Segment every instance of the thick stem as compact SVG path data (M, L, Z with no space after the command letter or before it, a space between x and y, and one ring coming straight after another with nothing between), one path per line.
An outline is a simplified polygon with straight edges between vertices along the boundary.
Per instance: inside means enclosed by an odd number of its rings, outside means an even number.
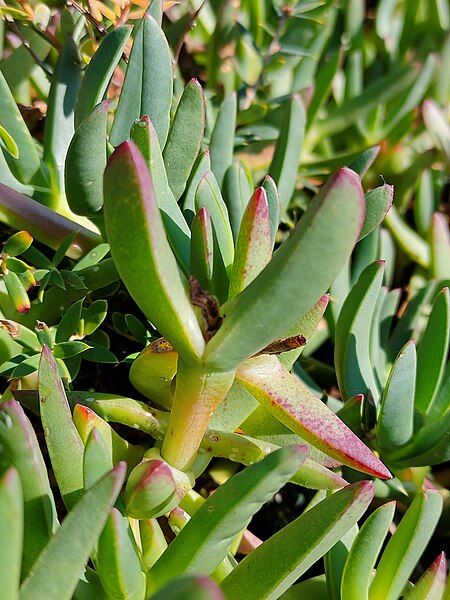
M79 232L67 253L70 258L79 258L97 245L101 243L102 239L98 234L67 218L55 212L51 209L28 197L0 183L0 221L15 229L25 229L36 239L55 250L67 236L75 231Z
M172 466L182 470L187 470L194 461L212 415L217 407L227 394L234 380L235 371L225 372L215 372L207 371L202 363L188 364L179 359L174 399L167 430L162 447L161 455Z

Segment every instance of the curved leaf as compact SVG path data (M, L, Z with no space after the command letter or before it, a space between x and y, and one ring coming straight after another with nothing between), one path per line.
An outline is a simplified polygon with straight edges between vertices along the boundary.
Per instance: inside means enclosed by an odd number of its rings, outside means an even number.
M39 365L38 377L40 412L46 443L56 480L65 504L68 508L77 502L82 493L83 487L83 462L84 446L73 422L70 409L56 363L49 348L44 345Z
M386 548L377 567L376 574L372 582L369 593L369 600L396 600L401 593L423 551L426 547L438 522L442 509L442 498L438 492L419 492L402 519Z
M106 132L109 101L105 101L98 105L88 117L80 124L71 141L65 160L65 188L67 200L71 209L75 214L87 216L94 216L101 208L103 204L103 173L107 163L106 148Z
M395 502L388 502L380 507L371 514L365 522L352 545L347 558L342 575L341 586L341 600L368 600L369 589L372 577L372 571L387 534L393 518L396 506Z
M220 187L222 186L225 173L229 166L231 166L233 160L234 140L236 118L237 102L236 93L232 92L222 103L211 135L209 147L210 153L211 167L214 174Z
M184 288L176 262L168 243L154 193L149 171L142 156L136 146L131 141L121 145L112 156L106 169L104 182L105 192L104 219L112 254L118 270L129 291L141 309L160 331L173 345L179 353L192 358L201 356L204 346L204 340L195 313ZM133 231L133 237L129 236L129 231Z
M338 541L358 520L362 516L372 500L374 492L372 482L361 482L342 489L304 513L244 558L221 585L226 597L232 600L244 597L248 600L276 600L285 591Z
M336 459L358 470L383 478L390 478L390 473L373 453L321 400L317 398L294 376L288 373L274 356L263 355L249 360L239 367L236 376L239 382L243 384L263 406L267 410L287 427L317 448Z
M184 573L211 573L225 557L236 534L247 526L252 516L262 505L269 498L292 477L306 457L306 450L304 446L293 446L270 454L262 461L245 469L216 490L193 516L150 571L150 581L158 586L164 585L167 581Z
M69 513L55 535L47 545L36 562L30 574L23 583L20 590L20 600L59 600L71 598L79 579L82 575L85 566L123 484L126 469L124 464L120 464L103 478L93 487L87 491L77 504Z
M113 29L102 39L85 72L78 95L75 111L75 127L77 128L91 113L96 105L102 102L115 69L121 58L124 49L130 35L130 31L126 26L122 26Z
M18 472L13 468L9 468L0 480L0 537L1 541L0 548L0 561L2 572L2 594L5 599L12 600L18 600L22 554L23 524L23 505L22 488Z
M167 174L168 183L177 201L184 191L188 179L202 143L205 125L205 101L202 87L196 79L192 79L186 86L180 100L172 122L163 153L164 162Z
M160 145L164 146L169 128L170 112L172 100L173 77L171 52L164 34L161 28L152 16L145 14L141 21L136 25L133 45L128 64L124 82L110 137L111 144L117 146L129 138L130 130L134 121L146 115L150 118L156 129Z
M364 198L359 178L347 169L342 169L338 174L332 177L312 203L296 230L275 254L272 260L257 278L240 294L224 306L222 312L226 315L221 328L208 343L205 358L211 364L225 369L235 367L245 359L261 350L275 339L280 339L286 330L294 326L298 319L308 311L327 290L348 258L359 234L364 214Z

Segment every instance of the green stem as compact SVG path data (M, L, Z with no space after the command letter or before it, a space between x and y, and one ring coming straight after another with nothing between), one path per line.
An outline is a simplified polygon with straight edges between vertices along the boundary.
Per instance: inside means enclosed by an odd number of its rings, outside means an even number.
M221 372L208 371L202 363L187 363L179 358L175 392L167 430L162 447L161 455L172 466L181 470L187 470L195 459L210 420L215 410L228 392L234 380L235 371Z

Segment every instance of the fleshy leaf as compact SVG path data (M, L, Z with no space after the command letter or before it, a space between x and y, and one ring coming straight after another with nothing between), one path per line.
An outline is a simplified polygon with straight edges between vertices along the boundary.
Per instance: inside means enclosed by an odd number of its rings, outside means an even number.
M358 520L362 516L372 500L374 493L373 485L369 482L365 481L346 487L327 498L303 514L245 557L226 579L222 583L221 587L228 598L244 597L248 600L258 600L262 598L273 600L280 597L303 573L329 550Z
M365 522L352 545L343 570L341 582L341 597L346 600L369 600L369 590L373 569L384 542L393 518L396 506L395 502L388 502L380 507L371 514Z
M369 265L361 274L357 282L348 295L339 314L335 335L335 363L337 379L342 396L346 400L360 393L365 395L370 391L374 399L378 400L378 389L375 381L370 358L370 324L372 320L381 287L384 269L384 262L378 261Z
M270 217L266 191L262 188L257 188L251 198L243 215L236 244L235 257L230 282L229 299L238 294L254 280L269 262L272 254L272 243L270 227Z
M213 231L210 213L207 208L201 208L198 211L191 224L191 242L190 265L190 273L196 277L201 287L205 290L211 290L211 284L213 273L213 266L214 246Z
M0 455L0 468L2 472L12 466L18 471L22 484L24 504L24 543L22 559L22 574L26 575L52 535L57 525L57 518L55 505L49 482L46 468L33 427L23 411L19 403L14 400L9 400L0 404L0 443L3 449Z
M130 35L130 31L126 26L122 26L113 29L104 37L89 63L86 69L80 89L78 94L75 112L75 127L77 128L91 113L96 105L103 101L106 92L111 78L118 63Z
M164 162L167 174L168 183L176 200L180 198L184 191L185 187L201 146L205 125L205 101L202 87L196 79L192 79L186 86L182 95L172 122L163 152Z
M225 173L228 168L232 163L233 159L234 142L237 102L236 94L233 92L222 102L211 136L209 148L210 152L211 167L214 174L220 187L222 186Z
M109 101L105 101L95 107L92 113L80 124L73 137L67 152L65 171L65 188L67 200L72 211L78 215L93 216L100 210L103 204L103 172L106 166L107 159L106 154L106 131Z
M72 419L70 409L56 363L49 348L44 346L40 360L38 376L40 411L46 442L53 470L62 496L67 507L74 505L81 495L83 488L83 461L84 447Z
M169 241L176 256L186 273L188 272L189 256L190 230L170 188L156 131L150 119L145 116L138 121L134 123L131 129L131 138L139 148L148 166L153 185L154 195L162 217Z
M416 356L415 343L411 340L402 349L392 367L383 391L377 425L377 441L380 448L387 449L400 446L407 443L412 437L414 425L414 406L416 382Z
M392 206L394 190L393 186L385 184L372 190L365 195L366 201L366 213L364 223L360 235L360 240L372 232L375 228L381 224L390 208Z
M236 376L239 382L243 384L268 411L291 430L322 451L345 464L363 472L382 478L390 478L390 473L377 457L363 443L321 400L317 398L294 376L284 369L276 357L265 355L248 360L239 367Z
M326 291L347 260L358 237L364 216L364 198L359 178L347 169L343 169L331 178L314 200L295 231L276 253L271 261L258 277L240 294L225 305L222 310L225 317L221 327L208 344L205 358L211 364L224 369L235 367L245 359L261 350L276 339L280 339L286 330L294 326L298 319L308 311ZM280 319L281 311L284 318Z
M23 523L23 505L22 488L19 475L16 469L9 467L0 480L0 561L2 572L2 594L5 599L12 600L18 600L19 596L18 592L19 588L22 553Z
M304 134L306 117L302 102L298 95L294 95L289 101L285 114L278 138L274 155L269 170L269 174L274 180L278 188L281 214L283 214L287 208L294 190Z
M42 552L35 564L31 573L21 586L20 595L21 600L61 600L61 598L71 598L79 579L82 575L85 566L123 484L126 469L124 464L120 464L103 478L93 487L87 491L77 504L69 513L64 520L61 526Z
M443 288L441 292L436 296L428 322L419 344L417 355L417 370L418 376L416 390L416 408L424 414L429 412L439 391L445 368L450 339L450 297L448 288Z
M446 584L446 576L447 564L445 552L441 552L417 582L414 588L403 596L404 600L442 600Z
M293 446L273 453L260 462L247 468L230 479L216 490L201 507L190 520L150 571L150 581L159 586L185 572L209 574L217 567L226 555L235 536L246 527L253 515L265 501L283 486L298 469L306 456L306 448L302 446Z
M450 279L450 236L446 217L441 213L434 213L431 222L430 242L431 252L431 263L430 265L432 278L440 279Z
M151 177L142 155L133 143L123 143L110 160L105 173L105 201L104 212L106 228L112 254L119 272L130 293L144 313L170 341L179 353L192 357L198 357L203 353L204 341L196 316L185 291L175 259L168 243L154 193ZM131 238L127 232L134 231Z
M126 517L121 514L117 508L113 508L109 516L104 529L100 537L97 549L96 565L100 580L105 591L111 597L119 596L131 600L143 600L145 596L145 576L141 569L140 561L136 545Z
M110 138L112 145L117 146L129 138L130 129L134 121L145 115L149 116L155 127L160 144L164 146L169 128L170 109L172 100L173 77L171 52L163 31L152 16L145 14L141 21L136 25L133 45L128 64L124 82Z
M376 573L370 588L369 595L369 600L396 600L401 593L423 551L426 547L438 522L442 509L442 498L438 492L424 492L420 491L408 509L397 528L395 534L391 537L378 565Z
M227 170L224 177L222 188L224 200L227 207L231 227L234 239L236 241L239 233L242 217L251 195L252 191L248 174L243 164L236 160Z

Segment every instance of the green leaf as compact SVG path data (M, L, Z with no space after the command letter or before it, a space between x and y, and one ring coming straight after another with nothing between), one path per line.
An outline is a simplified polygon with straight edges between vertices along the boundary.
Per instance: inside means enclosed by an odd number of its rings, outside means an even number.
M107 167L105 174L105 204L104 208L106 229L113 257L118 270L130 293L146 316L173 345L179 353L192 358L201 356L204 346L204 340L195 313L184 288L175 259L168 243L160 214L153 191L151 179L145 162L136 146L132 143L124 143L114 154ZM129 236L129 231L133 231L133 236Z
M359 234L364 212L364 198L359 178L347 169L343 169L332 177L312 203L295 231L276 253L272 260L257 278L240 294L221 308L225 318L220 329L208 343L205 358L211 364L223 369L231 369L275 340L281 338L286 330L294 326L300 317L308 311L326 291L347 260Z
M191 244L190 273L196 277L201 287L205 290L211 290L211 282L213 274L213 266L214 246L212 222L208 208L200 208L194 218L191 225Z
M278 229L280 214L280 199L277 187L274 181L270 176L266 176L263 181L262 186L266 192L269 207L272 244L273 246L275 244L275 240Z
M404 600L442 600L446 585L446 570L447 564L445 552L441 552L438 556L417 582L414 588L408 592L403 596Z
M421 266L427 269L430 263L430 251L427 244L414 230L410 228L400 216L393 205L386 216L385 222L392 234L399 247L406 253L408 257L416 262Z
M75 127L77 128L92 112L95 106L103 100L113 73L121 58L124 49L130 34L130 29L124 26L112 29L102 40L98 48L90 61L85 73L78 95L75 113Z
M338 541L358 520L362 516L372 500L374 492L371 482L361 482L346 487L321 502L303 514L245 557L226 579L221 584L222 589L228 598L237 598L244 597L248 600L258 600L262 598L269 600L275 600L285 591Z
M0 455L0 469L2 473L11 467L15 468L19 474L22 485L24 508L24 539L22 559L22 574L26 575L30 570L33 564L44 548L57 526L57 516L53 496L51 491L46 468L33 427L18 402L13 399L0 403L0 443L3 449Z
M186 86L180 100L164 147L163 156L169 185L176 200L180 198L184 191L188 179L200 149L203 138L205 123L205 102L202 87L196 79L192 79Z
M160 210L169 241L176 256L186 274L188 270L189 258L190 230L170 188L156 131L148 117L144 117L139 121L134 123L131 129L131 138L137 145L147 163L152 181L156 201Z
M103 172L106 166L107 159L106 154L106 131L109 101L105 101L95 107L93 111L78 127L70 143L65 161L65 189L67 200L71 209L75 214L87 216L94 216L101 208L103 204Z
M72 271L75 272L82 270L86 268L95 266L107 255L110 249L109 244L103 243L105 244L100 244L91 250L77 262L77 264L73 267Z
M146 587L145 576L141 569L140 562L135 542L127 520L117 509L113 507L98 543L96 566L103 588L110 597L120 597L129 600L144 600Z
M373 453L320 399L316 397L302 384L298 378L288 373L275 356L262 355L248 360L239 367L235 378L246 387L267 411L292 431L326 454L355 469L383 478L390 478L390 473Z
M0 123L0 147L4 147L7 152L16 160L19 158L20 154L18 147L14 139Z
M24 314L28 313L31 307L31 303L26 290L18 275L12 271L9 271L3 275L3 280L9 297L14 307L19 313Z
M282 337L287 338L298 336L304 337L304 344L297 348L279 354L278 357L281 363L286 369L290 370L299 357L318 326L328 305L330 297L328 294L324 294L313 307L313 308L303 315L293 327L285 331Z
M152 16L145 14L141 21L136 25L133 45L127 68L124 82L110 137L111 144L117 146L129 138L130 129L134 121L144 116L148 116L154 124L161 148L164 146L169 128L170 111L172 100L173 77L171 52L163 31Z
M372 190L365 195L366 203L366 213L364 223L360 235L360 240L369 234L382 223L393 202L393 196L394 190L393 186L385 184Z
M293 95L288 104L283 120L271 165L269 169L269 174L274 180L278 188L281 214L284 213L288 206L294 190L304 135L306 117L301 99L298 95Z
M347 533L343 535L339 541L328 551L324 557L325 572L327 581L328 595L331 600L341 600L341 594L340 592L342 575L346 560L353 542L358 534L358 526L356 523Z
M263 187L258 187L252 196L243 215L238 237L236 243L235 257L230 280L229 299L238 294L246 288L259 274L270 261L272 253L272 242L270 226L270 215L266 192Z
M59 529L40 555L27 579L23 582L20 592L20 600L59 600L71 598L80 577L103 527L123 484L126 469L124 464L120 464L103 478L96 485L86 492L77 504L69 513Z
M13 340L19 344L24 348L33 352L39 352L41 348L38 338L34 332L20 324L10 320L0 320L0 328L7 332Z
M378 565L376 573L370 588L369 595L369 600L396 600L401 593L422 553L426 547L438 522L442 509L442 496L437 492L426 492L420 491L410 506L399 524L395 533L390 539Z
M224 200L227 207L230 224L235 242L238 236L242 218L244 212L252 193L249 175L242 163L236 161L226 170L222 187Z
M221 258L228 275L230 275L234 257L234 247L233 236L228 216L227 208L223 200L218 183L212 172L207 172L202 178L198 186L195 199L195 207L196 211L202 208L207 208L210 214Z
M73 303L72 303L64 314L57 328L55 338L55 342L58 343L64 342L69 340L71 336L75 334L78 330L84 298L83 298Z
M150 571L150 581L159 587L171 579L185 573L211 573L220 563L226 555L235 536L247 526L254 513L281 487L285 484L299 468L306 456L305 446L293 446L273 453L260 462L247 468L242 472L234 476L216 490L193 516Z
M337 379L342 396L346 400L360 393L366 395L369 391L376 402L379 394L375 381L370 358L370 326L381 287L384 269L384 261L378 261L369 265L362 273L357 282L348 295L341 309L336 327L335 338L335 363Z
M26 231L19 231L11 236L5 243L2 251L12 257L18 256L27 250L32 245L33 239L31 235Z
M150 600L226 600L217 584L207 577L203 575L184 575L170 582L166 585L158 592L150 597Z
M198 157L192 169L190 177L186 187L186 190L184 195L183 210L186 219L190 224L196 212L195 207L195 198L198 185L205 174L211 171L211 166L210 161L209 150L207 150Z
M83 335L92 335L102 323L106 317L107 313L107 309L108 305L106 300L96 300L86 308L82 310L83 330Z
M126 461L130 471L141 459L143 454L143 447L130 444L116 433L114 429L88 406L90 398L86 397L86 406L79 404L75 404L73 411L73 420L79 435L87 448L90 436L94 429L101 437L108 456L108 470L122 461ZM100 446L100 443L94 439L91 444ZM84 468L86 465L86 449L84 455Z
M434 283L431 282L419 289L409 301L405 310L396 325L389 340L389 358L393 361L407 341L412 337L422 319L425 312L428 312L427 306L431 301L434 291Z
M24 183L29 183L39 173L41 166L38 152L33 139L20 113L13 96L2 73L0 71L0 122L14 140L19 152L17 160L7 155L5 157L11 171L18 180Z
M65 359L70 358L79 354L92 347L83 342L75 340L76 341L71 341L63 342L56 344L53 350L53 354L56 358Z
M85 447L83 464L84 486L85 490L91 488L95 483L109 472L114 466L112 462L111 457L105 442L98 430L94 427L89 434L85 443ZM80 427L78 429L81 436Z
M210 153L211 167L220 188L222 185L225 173L232 164L233 160L234 140L236 122L237 100L236 93L232 92L221 104L215 124L211 135L209 147Z
M139 532L141 543L141 548L142 560L146 570L150 569L160 557L167 548L167 542L161 527L156 519L139 520Z
M413 435L414 423L414 405L416 382L416 353L415 344L412 339L402 349L392 367L383 391L377 425L377 442L380 448L384 449L395 448L407 443Z
M62 46L53 76L48 99L48 107L45 122L44 148L43 159L50 170L53 189L59 191L64 190L64 171L67 152L74 133L74 111L81 78L79 58L77 47L73 39L69 36Z
M431 259L430 263L431 277L438 279L450 279L450 237L447 220L444 214L436 212L432 215L431 224L430 237Z
M66 506L70 507L78 501L83 489L83 459L84 447L73 422L70 409L56 363L50 350L44 346L40 360L38 377L40 412L48 451L57 483Z
M436 297L426 328L421 338L417 354L417 370L418 376L416 390L416 408L424 414L428 413L431 409L438 393L444 373L449 345L450 335L450 297L448 288L443 288Z
M9 600L18 600L19 596L18 592L19 588L22 553L23 525L23 505L22 488L18 471L10 467L0 479L0 538L2 542L0 546L0 561L2 572L2 596Z
M349 165L349 168L356 172L362 178L368 170L375 160L378 155L380 150L380 146L375 146L363 152Z
M369 589L372 577L372 571L385 539L392 521L396 506L395 502L388 502L380 507L371 514L365 522L352 545L343 570L341 584L341 598L347 600L369 600Z
M329 136L344 130L356 123L358 119L365 117L372 110L381 104L389 101L402 92L411 85L417 76L417 73L411 68L404 67L394 69L388 74L379 78L373 83L369 85L364 89L363 93L347 101L332 111L321 120L317 120L310 132L316 140L324 136Z

